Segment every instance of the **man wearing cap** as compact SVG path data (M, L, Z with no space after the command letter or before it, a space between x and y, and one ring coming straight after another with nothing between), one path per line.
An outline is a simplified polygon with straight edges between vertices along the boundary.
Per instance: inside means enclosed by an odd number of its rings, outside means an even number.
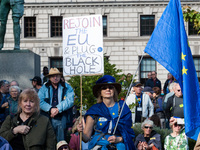
M32 79L29 80L32 81L33 88L35 89L38 94L39 90L42 86L42 81L40 77L38 76L36 76Z
M129 107L131 109L132 115L132 122L135 123L139 123L143 121L145 119L152 116L154 113L154 107L149 96L147 94L143 93L142 92L142 87L141 89L142 84L138 82L135 82L133 85L134 93L130 94L127 98L126 103Z
M68 125L69 127L72 123L72 115L73 117L72 111L72 107L74 103L74 93L72 87L68 84L64 82L61 81L61 77L62 73L56 68L51 68L48 75L47 76L49 77L49 81L44 84L41 88L38 93L38 95L40 99L40 107L42 111L40 112L46 114L50 119L55 132L57 137L57 142L58 142L65 139L65 131Z

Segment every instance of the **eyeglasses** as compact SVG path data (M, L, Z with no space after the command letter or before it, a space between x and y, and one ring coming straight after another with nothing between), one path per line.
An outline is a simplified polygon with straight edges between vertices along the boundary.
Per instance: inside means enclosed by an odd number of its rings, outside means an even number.
M144 126L145 129L149 129L147 128L152 129L154 128L150 126Z
M179 92L182 90L177 90Z
M66 144L65 146L61 146L58 150L68 149L69 148Z
M111 90L114 89L114 86L110 85L108 86L103 86L102 85L101 90L106 90L107 88Z

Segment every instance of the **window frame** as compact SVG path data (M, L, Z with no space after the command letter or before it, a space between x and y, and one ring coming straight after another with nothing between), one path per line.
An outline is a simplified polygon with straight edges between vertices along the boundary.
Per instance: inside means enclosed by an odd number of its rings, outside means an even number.
M37 34L37 21L36 23L37 19L35 16L24 16L24 29L23 27L24 31L24 38L36 38ZM34 19L34 21L33 22L29 21L28 23L28 19ZM31 22L32 26L31 27L26 24L30 24ZM34 30L35 28L35 32Z
M153 33L155 26L155 15L140 15L140 36L151 36L152 33ZM153 17L154 19L153 20L153 24L151 26L149 25L150 23L147 25L148 24L143 24L142 17ZM146 31L142 31L144 30L144 26L146 26L145 30L147 27L149 28L153 26L153 29L150 29L153 31L148 30L148 32L152 32L150 33L145 33L145 34L142 32L147 32L147 30Z
M58 37L62 37L62 33L63 35L62 30L62 24L63 16L50 16L50 37L53 38ZM60 25L55 25L53 27L53 23L56 24L57 22L58 20L58 24L60 24ZM59 26L61 25L61 27ZM62 20L59 20L60 19Z

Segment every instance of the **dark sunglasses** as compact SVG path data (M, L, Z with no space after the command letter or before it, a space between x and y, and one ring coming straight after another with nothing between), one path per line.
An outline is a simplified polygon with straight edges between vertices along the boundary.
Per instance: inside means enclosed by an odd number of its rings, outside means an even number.
M153 127L145 126L143 127L146 129L149 129L147 128L152 129L153 129Z
M61 146L58 150L68 149L69 148L66 144L65 146Z
M179 126L182 127L182 125L175 123L174 125L175 127Z
M179 92L182 90L177 90Z
M101 90L106 90L107 88L111 90L114 89L114 86L110 85L108 86L103 86L102 85Z

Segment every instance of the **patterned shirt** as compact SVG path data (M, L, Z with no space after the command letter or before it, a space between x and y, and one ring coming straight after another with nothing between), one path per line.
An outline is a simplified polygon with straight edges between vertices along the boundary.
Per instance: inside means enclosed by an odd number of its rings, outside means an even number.
M183 130L178 136L174 137L171 136L171 134L167 136L166 137L164 143L164 149L167 150L171 150L169 149L174 150L187 150L189 149L188 142L187 138L185 134L185 130Z

